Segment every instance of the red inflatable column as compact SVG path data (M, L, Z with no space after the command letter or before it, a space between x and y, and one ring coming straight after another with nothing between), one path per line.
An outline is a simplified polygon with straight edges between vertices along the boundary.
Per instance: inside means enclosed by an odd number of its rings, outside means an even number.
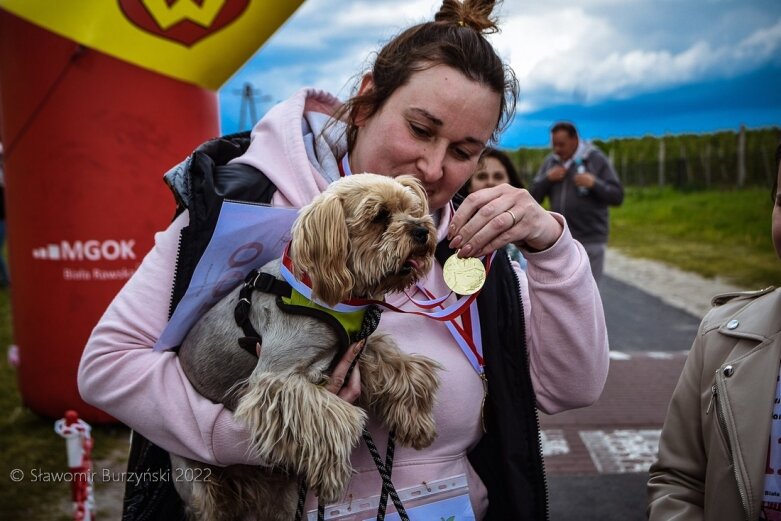
M78 364L86 339L114 295L127 280L152 245L154 232L165 227L172 217L173 201L160 176L170 167L185 158L195 146L218 133L218 111L216 93L150 72L74 43L0 10L0 85L5 162L9 264L12 278L11 299L15 342L19 348L18 384L25 404L42 415L58 419L66 409L76 409L85 421L112 421L108 415L82 403L75 383Z

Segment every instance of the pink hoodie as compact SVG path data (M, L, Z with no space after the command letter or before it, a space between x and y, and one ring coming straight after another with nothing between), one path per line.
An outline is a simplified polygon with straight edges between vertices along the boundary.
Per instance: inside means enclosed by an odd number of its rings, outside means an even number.
M156 234L154 247L99 321L85 347L78 374L79 390L86 401L104 410L166 450L190 458L217 465L260 463L249 451L249 434L227 409L200 396L189 383L174 352L157 352L150 349L166 326L179 233L189 220L185 212L164 231ZM527 344L538 408L549 414L592 404L600 396L608 370L608 343L601 300L582 246L572 239L563 217L553 214L565 227L560 239L546 251L524 254L529 263L525 273L516 266L526 317ZM488 498L484 487L465 457L481 436L480 409L483 393L482 382L442 323L413 315L384 312L379 329L391 333L402 350L432 357L444 366L435 414L439 435L432 446L422 451L397 448L392 478L397 490L465 472L468 478L473 508L479 520L485 513ZM312 160L302 137L302 119L305 113L332 113L339 100L321 91L304 89L271 110L253 131L252 143L245 155L235 161L254 165L264 172L278 188L273 205L302 207L327 186L326 176L337 175L335 158ZM346 492L354 498L370 497L380 491L379 476L363 443L354 450L352 461L357 473ZM436 295L448 293L437 263L422 285ZM369 427L382 454L387 434L371 419ZM445 237L451 214L442 210L438 228L439 240ZM410 307L405 295L390 295L388 300L399 307ZM339 145L332 145L335 154L344 154Z

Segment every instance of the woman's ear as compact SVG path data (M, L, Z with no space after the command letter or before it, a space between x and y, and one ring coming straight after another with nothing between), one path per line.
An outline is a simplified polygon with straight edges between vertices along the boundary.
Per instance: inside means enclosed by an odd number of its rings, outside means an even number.
M362 78L360 86L358 90L358 96L361 96L365 95L374 89L373 77L371 73L366 73ZM356 128L364 125L367 119L366 106L364 105L359 105L354 113L355 115L353 122Z
M362 78L360 86L358 90L358 95L363 95L365 94L374 87L373 78L372 74L370 72L365 74Z

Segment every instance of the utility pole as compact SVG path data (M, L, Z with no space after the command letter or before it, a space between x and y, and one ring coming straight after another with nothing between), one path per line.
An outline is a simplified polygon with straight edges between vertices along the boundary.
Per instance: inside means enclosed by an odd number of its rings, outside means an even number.
M261 91L255 88L250 82L246 82L240 92L241 97L239 124L239 131L249 130L254 126L257 121L257 112L256 108L258 102L265 103L272 99L270 95L260 95ZM244 116L248 116L248 125Z

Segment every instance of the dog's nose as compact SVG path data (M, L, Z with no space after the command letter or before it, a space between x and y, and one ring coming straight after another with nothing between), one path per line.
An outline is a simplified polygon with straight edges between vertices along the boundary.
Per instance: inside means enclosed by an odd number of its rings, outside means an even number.
M413 228L411 233L413 238L416 242L421 243L421 244L426 242L428 238L428 229L422 226L417 226Z

